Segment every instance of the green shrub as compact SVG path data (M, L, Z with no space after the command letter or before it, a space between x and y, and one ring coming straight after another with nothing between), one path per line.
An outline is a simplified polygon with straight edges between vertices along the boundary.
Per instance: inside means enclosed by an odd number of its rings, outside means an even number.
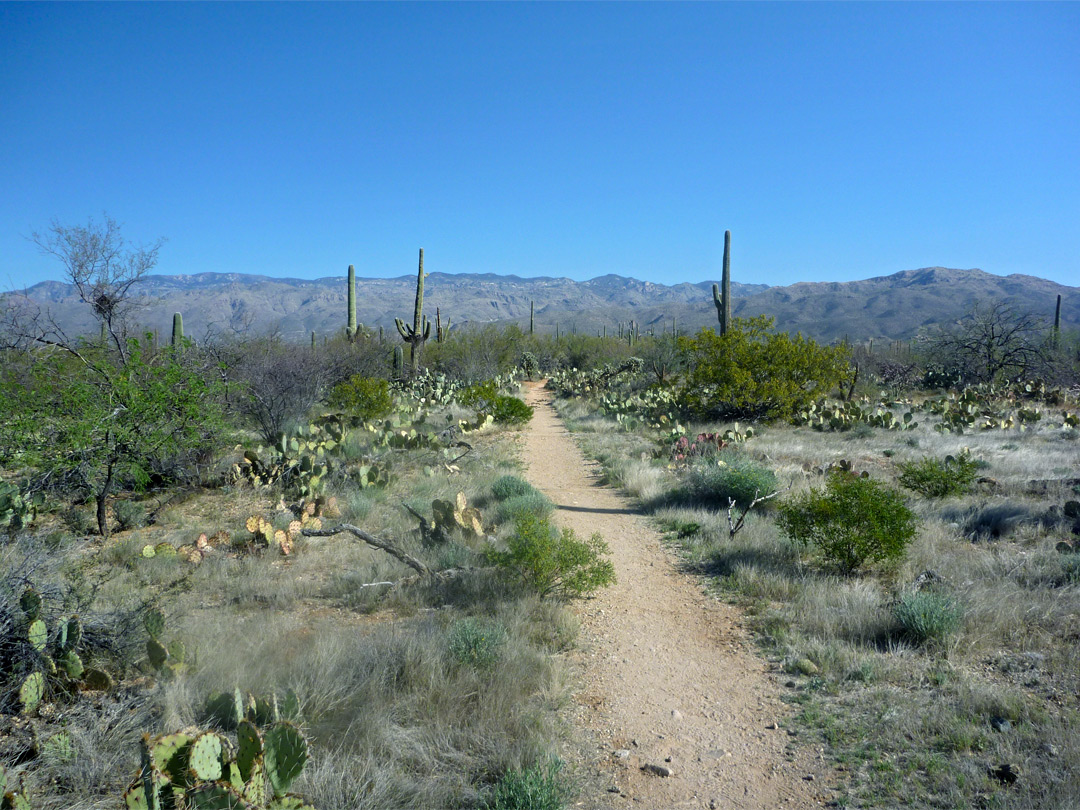
M486 555L490 562L515 574L528 586L541 596L554 595L565 597L585 596L615 582L614 565L603 557L609 553L607 545L598 533L587 540L579 540L571 529L565 528L560 531L551 525L547 519L525 514L517 520L514 534L507 539L507 551L489 550Z
M970 491L975 481L980 462L971 458L965 449L957 456L950 455L941 460L930 457L926 457L916 462L908 462L900 464L901 474L899 480L902 486L928 497L938 498L966 493Z
M714 504L722 508L728 507L730 499L734 499L738 507L743 508L749 505L755 497L767 496L777 490L777 480L775 474L768 468L739 453L724 451L716 458L700 459L688 469L686 480L687 493L694 501Z
M388 380L354 375L350 379L335 386L328 397L328 403L331 407L347 411L365 420L373 420L388 416L393 410L394 406Z
M900 492L873 480L838 471L828 476L824 490L812 489L781 504L777 523L787 536L799 544L817 546L829 563L848 575L867 562L899 559L916 533L917 518L904 502Z
M128 530L141 527L146 524L146 512L144 507L137 503L130 501L117 501L114 506L114 511L117 522L121 530Z
M906 593L894 607L893 614L900 635L916 644L922 644L932 641L941 641L957 631L962 623L963 612L958 602L952 597L930 590Z
M562 810L568 792L559 776L562 765L560 760L553 758L546 763L523 770L509 770L497 784L493 795L487 804L487 810Z
M494 621L485 621L470 617L458 621L451 627L448 638L448 650L452 659L460 665L473 667L479 670L490 669L499 659L507 640L507 633L502 624Z
M760 316L748 319L736 318L734 325L725 336L718 336L710 329L704 329L691 339L680 338L680 347L690 354L690 370L679 393L680 401L693 412L708 418L785 418L849 380L851 375L850 353L844 346L824 347L803 336L774 331L772 318Z
M497 396L491 404L490 410L495 422L499 424L518 425L527 423L533 417L534 409L516 397L510 396Z
M511 475L505 475L496 480L491 487L493 497L498 501L504 501L512 497L536 493L537 491L529 482L517 476Z
M500 503L495 510L495 520L497 524L512 522L516 522L525 517L546 518L554 511L555 505L542 493L535 490L529 493L510 497Z

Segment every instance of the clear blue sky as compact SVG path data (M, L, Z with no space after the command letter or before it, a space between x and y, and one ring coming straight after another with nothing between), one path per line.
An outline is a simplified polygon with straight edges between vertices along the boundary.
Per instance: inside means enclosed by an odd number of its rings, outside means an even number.
M611 273L668 283L718 278L724 228L733 231L733 278L770 284L863 278L932 265L1032 274L1080 286L1080 3L400 4L0 4L0 290L61 277L61 268L24 238L53 220L76 225L108 212L135 242L166 236L158 273L241 272L310 277L342 274L351 262L363 276L415 273L416 248L424 247L428 271L563 275L580 279Z

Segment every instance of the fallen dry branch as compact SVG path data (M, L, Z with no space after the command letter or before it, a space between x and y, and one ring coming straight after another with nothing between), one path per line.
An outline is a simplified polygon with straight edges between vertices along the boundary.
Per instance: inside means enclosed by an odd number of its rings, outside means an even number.
M341 524L335 527L317 530L313 529L303 529L302 534L307 537L328 537L343 533L349 533L368 544L388 553L417 572L417 574L397 581L384 581L362 584L361 588L380 586L389 586L394 589L418 583L423 579L444 582L465 574L481 571L494 571L494 568L456 568L434 571L417 559L398 548L389 541L377 537L351 524Z
M425 577L432 576L433 572L425 564L398 548L389 541L379 538L351 524L341 524L335 527L317 530L313 529L303 529L301 533L308 537L328 537L347 532L370 545L387 552L403 563L416 571L419 576Z

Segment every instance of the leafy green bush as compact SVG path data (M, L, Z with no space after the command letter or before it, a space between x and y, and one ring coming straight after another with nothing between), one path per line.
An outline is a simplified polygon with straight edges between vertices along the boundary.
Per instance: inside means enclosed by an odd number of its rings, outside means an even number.
M690 369L679 395L681 402L692 411L706 417L735 418L786 418L850 379L851 371L849 352L845 347L823 347L804 336L772 331L773 320L765 315L749 319L736 318L734 326L722 337L705 328L694 339L681 339L681 344L690 354Z
M714 504L724 508L728 507L730 498L741 508L748 506L754 498L766 496L777 490L777 480L775 474L768 468L737 452L724 451L717 457L700 459L689 468L686 477L687 494L696 501Z
M957 456L950 455L941 460L930 457L925 457L919 461L902 463L899 481L902 486L928 497L938 498L966 493L970 491L975 481L977 472L980 467L979 461L972 459L965 449Z
M517 476L511 475L505 475L496 480L491 487L493 497L499 501L504 501L512 497L536 493L537 491L529 482Z
M904 503L901 493L876 481L843 472L829 474L824 490L812 489L781 504L777 523L786 535L799 544L816 546L830 563L848 575L867 562L899 559L916 533L917 517Z
M579 540L571 529L558 530L546 519L526 514L517 519L515 533L508 538L506 551L489 550L486 555L490 562L515 574L541 596L579 597L588 595L615 582L614 565L603 557L609 553L607 543L596 533L588 540Z
M560 760L553 758L547 762L522 771L516 770L509 770L497 784L493 795L486 806L488 810L562 810L568 792L559 775L562 765Z
M496 523L516 522L525 517L546 518L554 511L554 504L541 492L535 490L525 494L512 496L501 502L496 509L495 514Z
M497 396L491 404L490 411L496 423L501 424L518 425L527 423L533 417L534 409L516 397L510 396Z
M335 386L328 397L328 403L331 407L345 410L365 420L373 420L387 416L393 411L394 405L388 380L354 375L350 379Z
M497 662L507 641L507 633L502 624L494 621L484 621L470 617L458 621L451 627L448 639L448 650L452 659L462 666L471 666L479 670L489 669Z
M932 641L941 641L956 632L959 628L963 618L962 608L954 598L931 590L905 593L894 607L893 616L901 635L916 644L922 644Z

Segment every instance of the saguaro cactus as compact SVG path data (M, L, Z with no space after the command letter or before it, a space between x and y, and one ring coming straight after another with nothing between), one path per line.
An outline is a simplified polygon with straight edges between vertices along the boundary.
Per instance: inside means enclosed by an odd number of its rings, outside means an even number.
M347 310L347 319L346 336L350 341L355 338L357 331L356 300L355 292L356 288L355 283L355 269L353 264L348 266Z
M1060 293L1057 296L1053 330L1053 343L1056 348L1060 339L1060 331L1061 311L1062 297Z
M171 344L174 347L179 347L182 343L184 336L182 314L179 312L175 312L173 318Z
M530 335L534 335L534 301L530 300L530 310L529 331Z
M731 233L728 229L725 233L723 264L721 287L714 283L712 286L713 298L717 310L720 327L720 335L726 335L731 325L730 259Z
M450 328L451 322L449 316L446 320L445 325L442 323L440 308L437 306L436 329L436 339L438 343L442 343L446 337Z
M423 346L430 336L431 328L431 321L423 318L423 304L424 282L425 275L423 263L423 247L419 251L419 266L417 280L413 324L409 327L399 318L395 318L395 325L404 342L410 344L410 364L413 374L417 371Z

